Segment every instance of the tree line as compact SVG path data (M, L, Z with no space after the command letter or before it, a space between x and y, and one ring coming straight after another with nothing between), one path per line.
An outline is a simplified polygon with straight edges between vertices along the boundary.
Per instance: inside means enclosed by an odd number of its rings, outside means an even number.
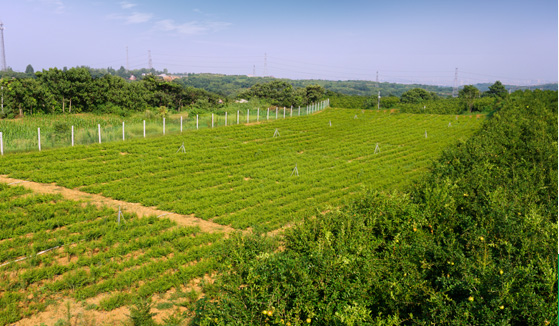
M191 87L185 87L150 74L145 75L140 80L132 81L110 74L92 74L88 68L80 67L64 70L54 68L33 73L32 77L18 78L1 78L1 82L3 103L1 115L8 116L42 113L61 113L84 112L113 113L125 115L130 112L141 111L151 108L164 106L168 108L179 110L187 105L194 105L200 100L215 104L219 102L219 95L204 90Z
M271 106L298 107L322 100L327 97L331 99L331 105L335 107L368 109L379 108L387 109L399 107L403 112L445 113L456 114L464 112L482 111L492 108L496 101L506 98L508 93L504 85L499 81L488 87L488 91L482 92L473 85L466 85L460 91L458 99L451 99L449 94L439 92L437 86L415 87L410 89L411 85L400 85L399 90L406 89L398 95L384 91L379 100L377 91L373 96L343 94L339 87L346 87L348 83L323 81L293 81L279 79L247 77L243 79L238 76L191 75L167 81L155 74L166 72L145 69L133 71L128 71L122 67L117 70L111 69L93 69L88 67L62 68L54 68L35 72L30 64L24 73L3 72L0 81L2 92L2 107L0 117L11 117L35 114L90 112L99 113L114 113L122 115L163 107L177 111L188 109L215 110L231 101L243 99L257 99L265 105ZM351 87L360 87L370 93L369 84L357 84ZM222 86L229 82L229 91L224 92ZM128 80L133 75L135 80ZM221 95L210 90L217 90ZM385 87L388 83L380 83Z

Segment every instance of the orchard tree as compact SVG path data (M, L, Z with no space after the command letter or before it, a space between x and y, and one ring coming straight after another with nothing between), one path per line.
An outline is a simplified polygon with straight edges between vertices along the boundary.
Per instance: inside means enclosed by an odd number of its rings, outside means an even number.
M505 87L500 81L496 81L493 85L489 86L489 90L483 94L485 95L483 96L494 97L503 98L507 97L508 93Z
M31 64L28 64L25 70L25 73L30 76L28 77L33 77L34 73L34 69Z
M317 102L323 98L325 96L326 92L324 88L322 86L318 85L309 85L305 87L306 99L306 104Z
M403 103L420 103L424 101L432 100L437 98L436 94L432 92L429 92L423 89L419 88L415 88L402 93L400 101Z
M281 106L289 106L293 105L294 99L293 86L285 81L274 81L267 83L260 83L253 85L248 92L245 92L241 95L246 95L250 97L255 97L263 99L269 99L272 105Z
M480 95L480 91L475 86L471 85L465 85L459 92L459 98L463 100L465 103L467 107L469 112L472 112L472 110L474 103L475 99L479 97Z

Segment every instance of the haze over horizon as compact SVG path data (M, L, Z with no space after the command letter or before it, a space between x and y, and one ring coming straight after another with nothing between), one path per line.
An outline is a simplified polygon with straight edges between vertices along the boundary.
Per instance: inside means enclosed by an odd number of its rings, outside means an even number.
M190 1L110 1L34 0L14 1L0 0L0 19L4 24L4 39L7 65L16 71L24 71L29 63L36 71L53 67L89 66L93 68L126 67L126 48L128 48L128 67L132 69L147 68L149 50L155 70L167 69L172 73L220 73L230 75L250 75L297 79L357 80L375 80L377 71L381 82L416 83L452 86L456 67L460 85L499 81L506 84L527 85L557 82L558 62L558 2L549 0L521 1L409 1L390 2L349 0L344 2L304 1L261 2L252 0L243 2L194 0Z

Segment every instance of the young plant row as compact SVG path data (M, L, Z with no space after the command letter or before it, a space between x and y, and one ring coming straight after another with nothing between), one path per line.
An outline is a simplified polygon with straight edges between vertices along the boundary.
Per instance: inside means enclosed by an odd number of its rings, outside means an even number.
M188 214L241 228L256 226L273 229L328 207L338 205L362 188L384 189L410 184L447 145L470 136L479 126L483 119L430 115L392 114L388 112L335 109L330 109L303 119L280 120L272 123L202 130L164 137L90 146L60 149L38 153L20 153L7 156L0 160L0 172L18 178L57 184L122 200L184 214Z
M196 227L179 227L168 219L152 217L139 218L125 212L118 223L118 213L111 209L103 209L64 199L58 195L36 195L21 187L0 184L0 223L4 226L0 243L0 288L3 294L0 298L0 324L8 324L43 310L60 295L73 297L77 300L85 300L104 293L112 293L98 305L98 309L110 310L129 303L137 296L146 297L188 284L191 280L212 272L218 267L212 255L215 247L220 245L223 235L219 233L203 233Z

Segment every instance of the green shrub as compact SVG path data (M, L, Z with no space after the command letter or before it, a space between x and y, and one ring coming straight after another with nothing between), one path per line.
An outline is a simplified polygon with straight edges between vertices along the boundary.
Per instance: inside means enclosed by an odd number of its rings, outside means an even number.
M476 135L445 152L434 164L429 174L406 193L383 193L372 191L343 209L310 219L286 231L281 243L260 235L230 237L223 246L223 265L227 267L218 280L197 303L194 325L221 325L302 324L333 325L441 324L450 325L528 325L557 323L557 257L555 253L557 234L557 92L516 92Z

